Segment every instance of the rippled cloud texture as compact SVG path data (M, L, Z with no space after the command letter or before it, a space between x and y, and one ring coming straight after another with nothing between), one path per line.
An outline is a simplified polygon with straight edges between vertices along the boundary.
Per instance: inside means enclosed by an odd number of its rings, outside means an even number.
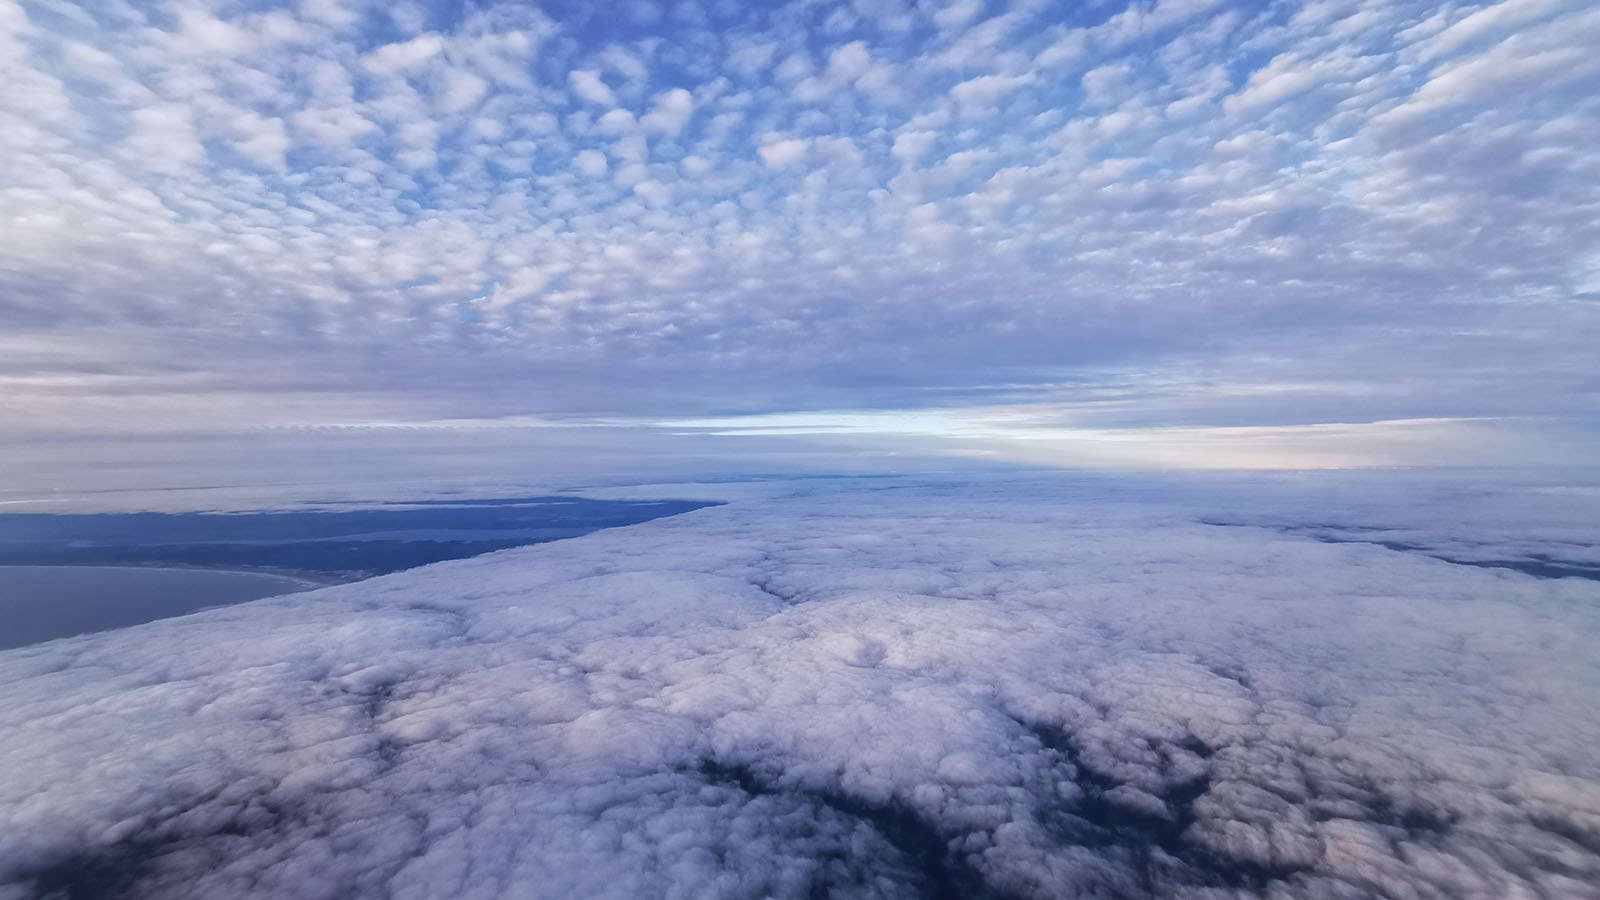
M1181 0L1127 6L994 2L409 4L0 0L0 371L8 414L31 427L272 420L319 421L544 413L680 416L719 412L1050 402L1070 404L1089 425L1237 425L1506 415L1592 418L1600 226L1600 12L1586 2L1237 4Z
M70 891L126 897L953 897L1596 898L1600 881L1600 766L1594 710L1600 701L1600 583L1443 561L1467 544L1502 561L1560 552L1594 572L1596 487L1341 476L1130 485L1082 478L941 485L867 478L784 489L692 486L735 502L644 525L0 655L0 896ZM1404 533L1409 550L1364 541L1361 525L1386 541Z

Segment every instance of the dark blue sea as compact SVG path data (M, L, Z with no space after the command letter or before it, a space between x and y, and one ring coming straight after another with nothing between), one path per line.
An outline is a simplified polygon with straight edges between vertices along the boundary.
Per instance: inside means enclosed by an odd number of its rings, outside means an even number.
M116 628L332 583L348 582L436 562L564 538L690 511L710 504L687 501L620 501L565 497L401 500L362 508L235 512L71 514L0 513L0 648L22 646L56 638Z

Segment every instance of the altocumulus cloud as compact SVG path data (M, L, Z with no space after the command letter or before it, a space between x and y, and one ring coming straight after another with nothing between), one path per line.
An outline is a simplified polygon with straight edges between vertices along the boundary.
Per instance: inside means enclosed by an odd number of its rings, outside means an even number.
M952 485L849 480L781 491L723 488L735 503L645 525L0 655L0 894L150 897L807 897L811 896L1429 898L1600 897L1600 768L1595 757L1600 585L1580 579L1542 579L1365 544L1204 523L1225 511L1267 526L1288 522L1403 527L1433 549L1464 538L1461 513L1473 514L1482 544L1507 554L1528 508L1556 511L1544 547L1595 545L1592 487L1419 485L1340 476L1125 487L1084 478Z
M1592 416L1599 78L1600 13L1582 0L1469 4L1324 2L1308 6L1189 2L1073 7L1040 3L634 4L620 17L581 4L119 3L0 1L0 324L0 377L15 428L150 421L176 397L173 425L282 410L289 393L350 418L567 413L645 415L1047 401L1079 405L1088 424L1170 424L1174 404L1195 424L1341 422L1440 416ZM1107 414L1097 392L1109 386L1142 399Z

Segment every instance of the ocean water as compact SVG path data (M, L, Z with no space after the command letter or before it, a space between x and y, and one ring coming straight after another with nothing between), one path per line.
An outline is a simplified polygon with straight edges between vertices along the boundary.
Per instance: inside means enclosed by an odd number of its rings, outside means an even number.
M318 586L314 581L260 572L145 567L53 566L0 566L0 650L79 634L109 630L198 611L207 608L295 592Z
M349 582L441 561L586 534L604 528L633 524L704 507L706 503L682 501L615 501L568 497L456 498L389 502L364 507L235 512L64 514L0 513L0 649L78 634L102 631L327 584Z

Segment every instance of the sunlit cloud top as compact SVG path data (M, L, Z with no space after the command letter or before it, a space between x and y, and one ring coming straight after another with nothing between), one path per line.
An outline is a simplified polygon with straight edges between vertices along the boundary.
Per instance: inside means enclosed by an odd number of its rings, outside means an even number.
M1233 4L1195 0L1123 6L1015 2L392 4L0 1L0 372L7 420L45 427L136 419L322 421L527 415L678 417L836 409L1048 403L1084 427L1198 427L1449 418L1593 416L1600 254L1600 10L1586 2Z

